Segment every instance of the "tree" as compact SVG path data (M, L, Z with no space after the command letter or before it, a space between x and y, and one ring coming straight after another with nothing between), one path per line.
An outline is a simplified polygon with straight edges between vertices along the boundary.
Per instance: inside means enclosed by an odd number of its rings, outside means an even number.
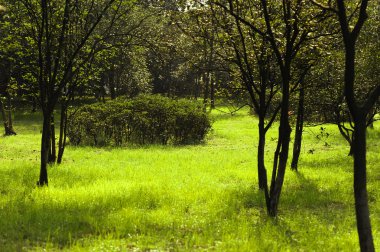
M13 128L12 117L12 113L10 84L11 74L10 75L11 69L11 62L8 52L7 54L7 49L9 49L7 45L9 36L8 30L9 26L6 21L5 15L7 10L4 6L0 5L0 44L1 48L0 59L0 108L4 124L5 134L6 136L13 135L17 135ZM3 101L3 96L7 102L7 106L5 108Z
M93 49L90 53L85 50L79 58L88 58L90 59L63 90L60 100L61 106L60 127L58 144L57 163L61 163L66 144L66 138L67 124L69 119L67 110L71 101L79 94L91 96L95 94L96 98L105 98L107 88L112 100L120 95L135 96L141 92L148 92L151 90L150 85L150 74L147 69L146 58L146 53L144 39L146 39L145 33L149 27L153 15L150 10L143 9L139 2L134 3L132 0L130 3L126 2L119 2L114 14L105 16L102 22L94 33L92 37L89 41ZM56 137L52 135L52 140Z
M354 131L352 137L352 146L354 161L354 186L355 206L358 232L359 236L360 247L362 251L374 251L374 247L371 227L369 213L368 200L366 184L366 131L367 123L366 119L368 114L375 104L380 95L380 84L368 95L368 98L361 102L358 101L354 91L355 77L355 55L356 49L355 45L361 30L367 18L367 10L368 0L362 0L360 4L360 8L357 21L353 24L353 29L350 28L350 18L348 17L346 5L343 0L337 0L337 13L339 20L345 47L345 63L344 86L344 92L349 111L354 123Z
M366 132L368 115L374 107L380 96L380 84L378 84L368 93L364 99L361 99L355 89L356 77L356 46L361 32L368 17L367 9L369 2L368 0L361 0L354 6L341 0L337 0L335 6L330 5L324 5L318 2L312 1L320 8L334 12L339 20L342 37L344 45L345 62L344 71L344 96L348 107L349 115L353 122L352 134L350 137L351 148L354 161L354 191L356 218L360 247L361 251L374 251L374 246L371 227L369 211L366 175Z
M314 68L321 68L323 64L321 64L323 57L327 56L329 53L328 49L326 45L330 45L333 35L336 31L325 31L321 25L319 32L319 36L311 41L310 45L300 50L298 58L294 60L293 75L297 76L298 81L294 87L294 93L291 104L292 109L289 113L291 115L295 114L295 129L293 147L293 153L291 163L291 169L294 171L298 171L298 163L301 152L302 141L304 124L309 120L305 114L306 107L310 108L310 101L307 100L309 93L312 94L311 100L315 100L319 101L320 97L316 98L314 92L320 90L317 86L319 83L320 76L313 76L312 73ZM331 20L330 18L326 17L326 20Z
M177 96L181 97L198 96L200 92L201 75L205 72L202 68L203 58L204 45L198 44L191 40L184 32L187 27L179 24L181 16L186 14L176 10L170 11L166 9L161 11L164 16L157 20L156 31L152 31L150 44L147 46L148 50L148 64L149 70L152 76L153 93L162 93L172 97ZM183 23L187 26L189 24Z
M298 85L299 85L298 90L298 99L296 119L295 132L293 147L293 152L291 164L291 169L298 172L298 163L301 151L303 131L304 122L305 98L305 91L307 88L305 81L306 76L312 66L309 62L303 63L301 62L299 66L302 72L300 74Z
M41 144L41 160L40 175L38 183L39 186L48 185L48 179L47 166L49 159L49 151L55 143L52 144L52 123L53 113L57 103L63 91L80 72L83 67L90 61L96 48L102 37L110 33L114 22L117 16L116 14L121 4L127 4L123 1L113 0L92 1L83 2L67 0L54 1L46 0L21 0L31 24L30 35L35 42L36 48L33 48L38 52L37 63L37 74L39 101L43 114L43 124ZM101 26L103 20L106 15L109 15L111 21L106 25ZM100 32L98 28L104 28Z
M219 32L217 40L226 51L225 60L235 65L239 72L239 76L240 82L249 95L252 106L259 119L259 139L257 160L258 164L259 188L264 190L265 186L263 177L265 170L264 162L265 160L265 136L275 119L280 108L279 104L274 104L273 100L280 90L279 79L276 75L276 69L274 65L274 56L271 52L267 41L253 32L240 21L241 17L245 20L257 18L249 15L253 12L245 11L242 5L236 5L234 10L240 17L229 16L225 10L218 12L217 8L219 4L211 5L211 8L215 21L224 33ZM270 107L276 107L271 110Z
M289 116L290 96L293 82L296 82L292 71L294 62L300 50L309 44L314 38L313 34L318 30L319 24L327 19L324 13L311 6L308 1L293 1L287 0L280 3L274 1L270 2L264 0L256 1L239 1L230 0L226 1L212 1L212 3L222 9L236 20L249 29L251 33L261 36L269 45L270 49L273 53L277 68L280 73L281 94L280 113L280 121L277 146L274 155L273 167L270 188L268 188L267 181L267 175L265 167L260 168L259 175L260 184L264 185L264 189L267 207L269 215L276 216L287 164L289 148L291 129L289 122ZM245 10L252 13L257 13L255 18L245 18L239 14Z

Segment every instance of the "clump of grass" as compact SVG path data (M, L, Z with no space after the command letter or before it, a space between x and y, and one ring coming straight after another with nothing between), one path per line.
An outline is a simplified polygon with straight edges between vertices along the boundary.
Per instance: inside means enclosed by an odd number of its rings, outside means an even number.
M269 251L348 251L359 250L355 222L352 182L352 160L348 155L348 147L333 124L325 127L330 134L328 145L316 139L319 128L307 128L298 173L287 171L281 200L279 218L273 219L268 217L265 210L263 195L257 188L256 164L257 120L243 111L234 116L216 116L212 132L209 136L206 144L195 146L155 146L127 148L108 148L68 147L62 165L49 167L50 182L47 188L37 188L34 183L38 178L40 127L34 120L29 121L27 116L14 122L19 134L15 137L1 137L0 192L0 251L41 250L100 251L151 250L166 250ZM368 187L376 247L379 247L379 230L380 218L377 214L380 210L379 196L378 137L379 124L375 124L375 129L368 132ZM277 132L275 127L268 134L266 164L269 171ZM313 155L307 150L314 149Z

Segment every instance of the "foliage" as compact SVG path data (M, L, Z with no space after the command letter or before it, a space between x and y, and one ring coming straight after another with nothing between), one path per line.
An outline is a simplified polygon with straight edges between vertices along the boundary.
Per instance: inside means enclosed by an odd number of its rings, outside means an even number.
M196 102L183 99L177 100L173 100L169 98L157 95L141 95L137 97L129 100L118 99L110 101L106 103L98 103L84 106L72 113L68 129L68 136L72 144L76 145L80 144L101 145L114 145L119 146L125 143L150 144L163 144L165 145L169 143L180 144L198 143L202 141L211 127L210 119L206 113L202 111L202 105Z

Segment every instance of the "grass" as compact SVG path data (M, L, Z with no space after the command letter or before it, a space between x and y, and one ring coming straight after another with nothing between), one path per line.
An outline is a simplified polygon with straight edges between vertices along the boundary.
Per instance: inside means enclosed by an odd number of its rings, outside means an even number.
M256 158L257 132L257 120L243 111L233 116L215 112L213 128L205 144L193 146L156 146L121 148L68 147L65 154L63 164L49 168L49 187L39 188L35 186L38 177L39 167L40 122L38 116L17 113L15 120L15 128L18 133L16 137L0 137L0 251L195 251L359 251L353 203L352 173L352 159L347 156L348 147L334 125L323 126L330 135L317 139L321 127L310 127L305 130L303 148L299 165L300 173L294 173L288 168L277 219L267 217L262 193L257 189ZM373 130L369 130L368 151L368 186L371 216L375 246L380 249L380 188L379 146L380 126L378 122ZM270 171L277 130L276 126L267 135L267 167Z

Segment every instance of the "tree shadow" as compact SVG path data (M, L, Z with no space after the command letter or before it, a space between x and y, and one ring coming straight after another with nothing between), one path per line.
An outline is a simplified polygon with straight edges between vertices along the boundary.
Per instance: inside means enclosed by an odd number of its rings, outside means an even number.
M281 206L290 209L288 210L297 209L307 209L320 211L324 211L330 209L343 210L349 208L345 203L341 201L340 197L342 194L341 188L338 184L333 188L326 186L306 177L302 172L296 172L296 181L288 182L283 193L283 196Z
M150 188L140 187L123 194L108 195L107 197L97 196L90 193L87 198L60 199L59 196L49 195L50 188L34 188L26 187L23 192L13 193L2 190L0 197L13 196L8 201L6 205L1 206L0 217L0 251L1 249L1 243L8 244L14 244L19 247L22 243L30 247L39 246L44 246L49 242L60 248L68 247L73 240L106 235L112 232L116 237L115 228L124 224L123 230L127 233L142 233L156 224L150 223L149 219L143 219L146 214L150 211L154 211L160 208L160 198L155 194L149 191ZM138 217L144 220L141 226L135 225L138 223L136 216L129 216L128 221L123 220L121 214L119 221L110 225L109 222L110 217L126 208L133 208L135 212L142 213Z
M279 216L288 215L296 212L310 213L308 214L320 215L324 213L323 221L327 223L340 218L342 219L351 218L341 213L349 213L352 209L352 206L342 200L341 196L343 193L338 184L333 188L321 185L315 181L307 177L302 173L298 172L295 177L297 181L287 181L281 195L279 209ZM259 212L260 216L266 218L266 209L264 193L254 186L249 187L237 188L229 192L226 197L226 201L225 205L229 207L225 209L225 217L229 217L229 218L235 214L252 209L260 209Z

